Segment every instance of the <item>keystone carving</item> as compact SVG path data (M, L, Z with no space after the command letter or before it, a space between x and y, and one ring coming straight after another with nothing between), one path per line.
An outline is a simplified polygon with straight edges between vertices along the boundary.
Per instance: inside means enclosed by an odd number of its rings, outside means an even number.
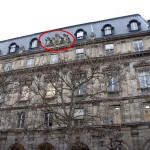
M51 37L48 37L44 40L46 41L45 46L50 47L51 46L64 45L68 45L70 43L70 39L68 35L65 34L64 33L62 38L59 34L55 34L55 37L49 38Z

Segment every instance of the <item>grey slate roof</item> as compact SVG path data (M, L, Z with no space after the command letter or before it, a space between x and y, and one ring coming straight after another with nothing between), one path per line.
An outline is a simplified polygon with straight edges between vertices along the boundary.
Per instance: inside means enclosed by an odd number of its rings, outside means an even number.
M141 30L137 32L140 32L149 30L149 23L145 20L138 14L134 14L134 15L125 16L121 17L104 20L100 21L92 22L76 25L71 26L62 28L60 28L68 31L74 35L76 31L77 30L81 28L85 31L87 32L87 37L88 39L92 31L93 30L96 35L96 38L100 38L103 37L101 29L102 29L104 25L109 24L110 24L115 28L114 31L114 35L130 34L129 33L127 26L131 20L135 20L134 19L141 23ZM29 45L30 41L34 38L38 38L39 36L42 32L38 33L37 33L25 36L20 37L7 40L1 41L0 42L0 49L2 53L2 55L6 55L8 52L8 48L11 43L15 43L20 46L24 46L25 48L25 50L29 50ZM41 41L43 45L45 44L45 40L47 36L51 37L55 37L54 36L55 33L52 32L47 34L43 36L42 35ZM61 37L63 33L60 32Z

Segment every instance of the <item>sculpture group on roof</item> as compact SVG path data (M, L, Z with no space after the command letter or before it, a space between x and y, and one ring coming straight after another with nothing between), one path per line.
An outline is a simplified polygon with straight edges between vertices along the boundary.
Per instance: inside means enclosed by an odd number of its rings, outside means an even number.
M56 32L55 37L49 38L51 37L48 37L44 40L46 41L45 46L49 47L52 46L61 45L59 44L68 45L70 43L70 39L68 35L64 34L63 33L63 37L62 37L57 33Z

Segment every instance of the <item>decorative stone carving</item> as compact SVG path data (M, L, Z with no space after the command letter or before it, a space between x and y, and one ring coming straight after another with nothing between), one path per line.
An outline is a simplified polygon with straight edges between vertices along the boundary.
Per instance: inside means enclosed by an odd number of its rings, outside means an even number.
M23 53L21 52L25 51L25 47L22 45L19 49L19 53Z
M51 38L47 37L48 38L44 40L46 41L45 46L47 46L48 47L53 45L52 40Z
M64 45L68 45L70 43L70 39L68 35L64 34L63 33L63 37L59 36L59 34L55 34L55 37L49 38L51 37L47 37L47 39L45 39L46 43L45 42L45 46L50 47L51 46Z
M96 37L95 33L93 32L91 32L90 37L93 41Z

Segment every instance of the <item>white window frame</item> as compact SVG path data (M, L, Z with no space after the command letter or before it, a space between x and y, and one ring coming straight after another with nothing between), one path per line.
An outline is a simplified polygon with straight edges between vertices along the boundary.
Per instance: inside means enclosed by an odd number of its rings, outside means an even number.
M44 122L47 127L48 127L52 126L53 112L48 111L44 113ZM47 119L46 120L46 118L47 118Z
M53 64L58 63L58 55L56 54L52 54L50 57L50 64Z
M135 51L144 51L144 47L143 42L142 40L137 40L133 41L133 43Z
M114 124L120 124L122 121L121 108L121 106L119 105L115 105L117 106L109 106L109 110L110 108L108 119L109 123ZM119 113L119 117L121 118L115 118L117 117L116 113ZM118 119L120 120L117 120Z
M37 42L36 38L35 40L33 40L31 44L31 48L36 48L38 43Z
M34 63L34 59L35 58L31 57L27 59L27 66L28 68L33 67Z
M112 34L112 30L110 26L106 26L104 29L104 33L105 35L109 35Z
M84 109L78 108L76 108L74 114L74 118L77 119L83 119L85 114L84 111Z
M17 128L23 128L25 123L25 113L19 113L18 115L17 113L17 118L18 116L17 121Z
M107 91L110 92L118 92L119 90L119 85L118 76L116 75L108 75L107 87Z
M77 31L77 39L83 39L84 37L84 32L83 31L79 31L78 33Z
M137 22L131 22L130 27L131 27L131 31L135 31L138 30L138 26Z
M105 47L105 54L108 55L112 55L114 52L114 44L110 43L112 44L106 44Z
M84 58L84 53L85 55L84 48L79 48L81 49L76 49L76 59L78 59L79 60Z
M10 46L10 52L12 53L16 51L16 44L14 44Z
M150 72L139 72L138 76L139 78L139 84L140 88L150 88Z

